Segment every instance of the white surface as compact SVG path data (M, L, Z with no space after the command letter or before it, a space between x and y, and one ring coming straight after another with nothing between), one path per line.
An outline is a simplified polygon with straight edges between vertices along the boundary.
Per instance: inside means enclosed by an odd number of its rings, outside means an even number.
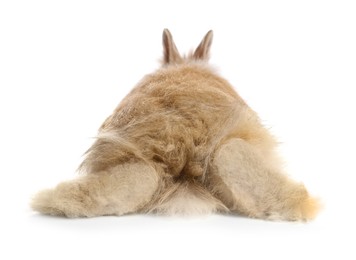
M354 238L355 230L355 146L356 30L355 1L153 1L14 1L0 1L0 146L1 170L0 195L1 211L0 234L1 242L0 259L140 259L144 258L155 259L326 259L355 259ZM130 89L146 74L158 67L157 59L161 57L161 32L166 27L171 30L179 50L184 52L196 46L209 28L214 30L211 63L217 65L222 74L234 85L240 94L261 117L283 143L281 149L288 170L293 177L304 182L312 193L322 198L325 208L315 221L307 224L268 222L237 217L212 216L190 219L132 216L72 220L39 216L27 208L31 195L40 189L53 186L60 181L74 177L81 155L90 145L98 127Z

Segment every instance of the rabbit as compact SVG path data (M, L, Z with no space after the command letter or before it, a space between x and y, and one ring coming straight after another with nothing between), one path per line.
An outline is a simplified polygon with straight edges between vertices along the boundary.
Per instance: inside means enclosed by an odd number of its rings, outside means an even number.
M209 31L194 51L185 56L181 56L168 29L163 30L163 56L161 67L153 73L145 76L122 101L101 126L93 144L86 153L83 161L78 169L82 174L73 180L61 183L53 189L44 190L35 195L31 205L34 210L44 214L62 216L72 218L111 215L119 216L134 213L168 215L232 214L261 219L288 221L305 221L313 219L317 215L319 208L318 200L310 196L303 184L293 181L283 172L278 154L276 152L277 141L262 124L258 116L237 93L228 81L218 75L208 62L214 32Z

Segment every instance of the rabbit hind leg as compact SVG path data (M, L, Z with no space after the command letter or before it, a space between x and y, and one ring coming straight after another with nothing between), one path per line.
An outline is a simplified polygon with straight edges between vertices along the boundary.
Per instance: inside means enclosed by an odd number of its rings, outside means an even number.
M293 220L309 220L314 218L318 211L318 202L314 198L310 197L304 185L295 182L274 168L268 167L261 156L252 145L241 139L236 138L230 140L219 148L216 153L213 160L212 174L210 187L214 188L214 193L233 211L251 217L264 219Z
M35 196L32 202L32 208L37 211L44 214L71 217L92 217L104 215L121 215L138 211L146 204L150 201L159 185L159 175L155 169L149 165L144 163L128 163L112 167L112 168L101 172L88 174L73 180L61 183L56 188L42 191Z

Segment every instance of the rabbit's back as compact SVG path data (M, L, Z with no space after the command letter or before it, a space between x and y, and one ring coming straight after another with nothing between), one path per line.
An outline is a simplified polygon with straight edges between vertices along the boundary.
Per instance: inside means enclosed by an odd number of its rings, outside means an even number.
M151 160L163 165L170 174L177 175L183 172L193 175L199 175L203 173L207 165L207 158L226 131L226 127L230 126L232 122L238 120L238 111L246 110L246 106L243 101L226 81L218 76L208 68L203 67L199 64L189 64L175 67L163 68L152 74L145 77L120 104L111 116L102 124L101 131L108 131L112 130L125 135L125 139L128 140L138 148L146 159Z

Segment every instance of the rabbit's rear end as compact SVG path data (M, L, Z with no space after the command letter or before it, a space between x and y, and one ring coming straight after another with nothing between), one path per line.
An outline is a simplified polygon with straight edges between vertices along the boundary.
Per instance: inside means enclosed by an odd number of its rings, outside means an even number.
M133 212L173 214L195 214L215 212L234 212L257 218L292 220L304 220L314 218L318 208L317 202L310 197L302 184L297 184L281 173L280 166L274 151L277 142L262 125L258 117L237 94L229 83L214 72L207 62L212 39L212 31L209 31L195 51L185 58L179 54L169 31L164 29L163 38L164 54L162 67L154 73L146 76L140 82L125 98L100 128L97 139L88 151L80 169L84 174L81 178L58 185L55 189L44 191L35 197L32 205L34 209L42 213L72 217L108 215L120 215Z

